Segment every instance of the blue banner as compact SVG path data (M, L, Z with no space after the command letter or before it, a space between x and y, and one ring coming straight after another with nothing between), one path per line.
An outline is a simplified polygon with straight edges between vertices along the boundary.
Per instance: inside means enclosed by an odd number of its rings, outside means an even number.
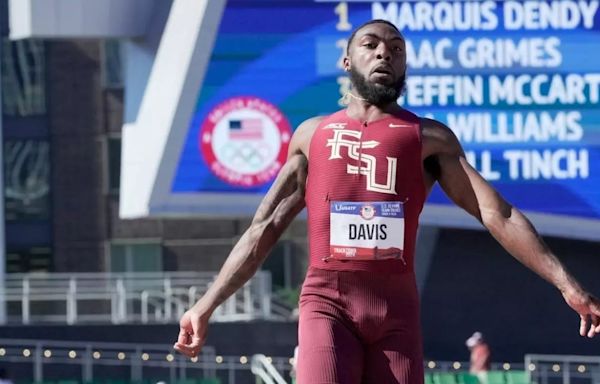
M402 31L407 41L408 70L406 91L400 104L419 115L432 117L445 123L454 131L464 147L469 161L510 201L523 210L541 213L600 219L600 18L599 1L406 1L402 2L336 1L268 1L228 0L219 32L171 189L173 193L236 193L261 194L266 191L283 162L292 130L307 117L331 113L343 107L343 96L350 82L340 66L348 36L353 28L375 17L393 22ZM445 205L451 203L439 189L434 189L428 203Z

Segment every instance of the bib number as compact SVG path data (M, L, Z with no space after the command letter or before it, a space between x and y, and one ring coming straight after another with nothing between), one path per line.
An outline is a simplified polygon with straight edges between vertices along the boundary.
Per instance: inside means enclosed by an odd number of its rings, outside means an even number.
M365 260L402 259L404 244L404 211L402 202L348 202L332 201L330 207L330 258L344 260Z

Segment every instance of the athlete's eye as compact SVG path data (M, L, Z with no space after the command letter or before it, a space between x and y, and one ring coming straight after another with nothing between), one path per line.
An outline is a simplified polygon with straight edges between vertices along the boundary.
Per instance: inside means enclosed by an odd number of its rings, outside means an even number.
M403 50L403 47L397 46L392 48L394 49L393 50L396 52L403 52L404 48Z
M363 46L368 47L366 48L372 49L376 48L376 44L372 42L366 42L368 43L364 43Z

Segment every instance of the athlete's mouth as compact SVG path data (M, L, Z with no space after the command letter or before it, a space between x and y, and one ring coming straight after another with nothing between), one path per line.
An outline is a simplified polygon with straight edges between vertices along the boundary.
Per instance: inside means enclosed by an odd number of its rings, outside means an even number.
M393 76L393 71L391 67L387 65L380 65L373 69L372 74L376 74L375 73L379 74L383 74L391 76Z

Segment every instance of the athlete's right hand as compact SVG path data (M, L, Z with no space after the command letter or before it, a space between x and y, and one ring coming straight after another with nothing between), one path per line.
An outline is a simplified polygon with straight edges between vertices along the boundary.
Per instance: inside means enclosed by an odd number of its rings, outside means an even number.
M594 296L582 289L578 287L562 293L564 298L568 305L580 315L580 335L591 338L600 333L600 301Z
M208 316L205 316L199 311L193 307L191 309L184 313L180 320L180 330L177 341L173 347L175 350L189 357L197 357L204 343L206 336L208 324Z

